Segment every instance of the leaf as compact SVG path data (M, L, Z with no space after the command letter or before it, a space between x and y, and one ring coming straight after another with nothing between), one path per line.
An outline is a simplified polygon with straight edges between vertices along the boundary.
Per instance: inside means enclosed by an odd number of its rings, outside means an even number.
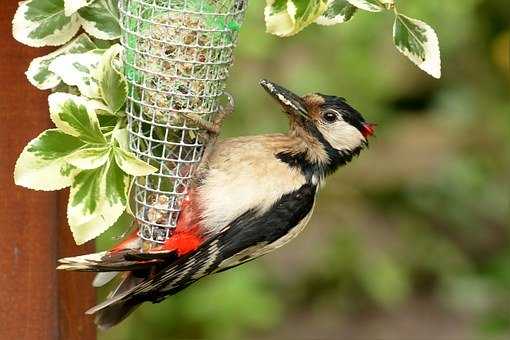
M121 46L117 44L113 46L105 52L97 70L96 79L98 79L100 93L104 101L107 105L111 113L115 114L123 107L126 100L128 91L127 82L122 73L118 71L114 62L121 50Z
M36 58L31 62L29 67L25 74L32 85L36 86L39 89L44 90L51 89L59 85L61 81L61 78L53 72L49 70L49 65L59 56L71 53L78 53L96 49L96 45L92 41L84 32L66 45L47 55L42 57Z
M157 168L143 161L136 158L133 154L126 151L118 147L115 147L114 152L115 159L119 167L126 173L135 176L145 176L153 173L157 171Z
M72 166L68 165L66 161L67 157L83 146L83 142L77 138L64 133L56 129L50 129L42 133L37 137L28 143L17 160L14 172L14 179L16 184L28 188L38 190L58 190L71 185L75 172Z
M86 6L91 2L94 0L64 0L64 12L66 16L70 16L75 13L81 8Z
M90 98L98 98L100 95L97 80L92 76L99 63L104 52L104 50L96 49L82 53L72 53L59 56L53 60L49 66L49 70L59 76L65 84L72 86L77 86L81 94Z
M75 241L78 245L82 244L98 236L105 231L117 221L124 211L127 203L127 190L129 183L129 176L125 175L111 158L104 166L95 169L82 171L76 176L71 188L67 212L69 224Z
M98 100L92 99L87 98L87 107L95 112L100 115L108 115L114 119L118 119L114 115L113 117L108 107L102 100Z
M127 209L126 209L113 225L109 228L113 228L121 230L128 230L132 226L135 219L133 215L129 213Z
M382 1L378 0L347 0L350 4L360 9L372 12L379 12L383 10L384 10L386 5Z
M13 20L13 35L16 40L31 47L54 46L62 45L71 39L78 31L80 27L80 20L77 15L67 16L65 14L63 0L28 0L20 3Z
M127 128L122 128L124 129L117 129L113 131L112 138L114 138L118 143L120 148L124 150L129 151L128 140L128 133Z
M105 164L109 158L111 150L111 146L97 146L92 144L88 144L88 145L75 152L67 159L68 163L78 168L83 170L94 169L99 167Z
M356 7L352 5L346 0L332 0L329 4L325 12L320 16L316 19L315 23L326 26L333 25L346 22L350 20L355 13L357 9Z
M379 0L379 4L380 2L386 9L390 9L394 7L395 3L395 0Z
M95 111L88 107L88 102L85 98L65 93L52 93L49 97L50 116L55 125L64 132L70 135L77 137L86 143L101 144L106 143L106 139L100 130L98 119Z
M313 22L326 10L328 0L266 0L266 6L264 12L267 32L280 36L289 36L294 35Z
M107 40L112 40L120 38L121 30L119 23L119 13L116 0L97 0L88 6L80 9L78 12L82 20L82 25L85 31L97 38Z
M406 56L421 69L435 78L441 78L441 67L440 52L438 38L434 30L427 24L419 20L408 17L398 13L395 19L393 31L394 44L399 51Z

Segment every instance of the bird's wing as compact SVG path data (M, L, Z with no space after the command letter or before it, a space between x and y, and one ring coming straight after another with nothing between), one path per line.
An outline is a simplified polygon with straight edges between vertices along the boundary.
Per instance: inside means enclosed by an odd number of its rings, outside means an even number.
M195 251L179 258L165 267L161 268L158 273L119 295L114 296L88 311L89 315L101 311L98 320L107 318L108 311L125 310L119 307L120 303L132 306L134 302L139 303L146 301L158 302L168 296L172 295L185 288L202 277L214 272L222 271L233 267L267 253L283 245L295 236L306 225L312 212L317 186L307 183L297 190L283 196L268 210L262 213L252 210L246 212L233 221L224 231L204 243Z

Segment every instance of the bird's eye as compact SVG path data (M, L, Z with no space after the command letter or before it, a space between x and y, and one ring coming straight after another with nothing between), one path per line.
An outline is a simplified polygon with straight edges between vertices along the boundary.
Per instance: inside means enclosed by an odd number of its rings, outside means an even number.
M323 116L323 120L329 123L332 123L338 120L338 117L337 113L331 110L327 110L329 111L324 112L322 116Z

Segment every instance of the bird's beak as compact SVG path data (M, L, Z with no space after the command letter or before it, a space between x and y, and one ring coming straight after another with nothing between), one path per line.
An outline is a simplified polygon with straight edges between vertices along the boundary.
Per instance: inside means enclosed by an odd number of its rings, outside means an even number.
M285 88L279 85L268 80L264 79L260 81L260 85L274 98L280 103L287 113L292 114L297 114L302 116L308 119L308 112L302 98Z

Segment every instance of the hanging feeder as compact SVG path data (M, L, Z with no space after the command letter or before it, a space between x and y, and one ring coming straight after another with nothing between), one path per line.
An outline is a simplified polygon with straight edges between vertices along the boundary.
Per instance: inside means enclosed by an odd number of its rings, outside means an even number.
M246 0L121 0L119 4L122 35L124 73L129 83L127 109L130 150L140 159L156 167L159 171L144 177L137 177L134 182L134 211L139 227L139 235L144 241L144 250L165 242L175 228L181 203L187 192L187 187L203 150L204 132L184 117L188 112L210 121L218 111L232 59L233 52L246 7Z

